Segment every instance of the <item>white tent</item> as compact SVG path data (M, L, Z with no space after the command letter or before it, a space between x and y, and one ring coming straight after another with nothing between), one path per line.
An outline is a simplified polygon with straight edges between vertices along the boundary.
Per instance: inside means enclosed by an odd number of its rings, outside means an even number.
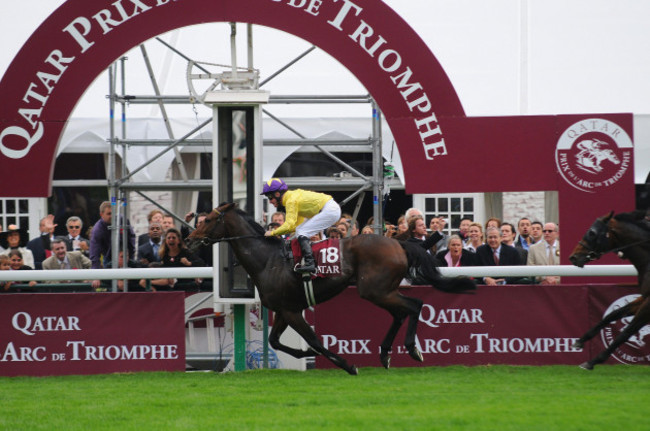
M371 128L371 118L286 118L282 120L307 138L325 142L329 140L360 140L369 139ZM109 118L83 118L75 117L69 121L58 148L58 153L108 153L109 127ZM135 118L126 121L127 138L136 140L153 139L169 139L162 119L154 118ZM134 181L163 181L174 157L174 152L168 152L149 166L134 175ZM274 147L273 151L266 151L263 160L263 178L270 178L282 162L292 153L301 149L299 145ZM127 162L128 167L134 170L143 163L167 148L166 146L130 147ZM392 162L398 177L403 179L403 171L399 155L392 143L392 135L388 126L383 124L383 154L385 159ZM263 121L264 140L294 140L296 135L272 119L266 117ZM206 119L195 118L174 118L170 120L171 126L180 136L196 127ZM181 153L202 152L211 152L211 143L204 146L179 146ZM361 146L334 146L320 145L330 151L358 151ZM212 128L207 128L200 132L200 138L212 140ZM305 147L306 152L312 149Z

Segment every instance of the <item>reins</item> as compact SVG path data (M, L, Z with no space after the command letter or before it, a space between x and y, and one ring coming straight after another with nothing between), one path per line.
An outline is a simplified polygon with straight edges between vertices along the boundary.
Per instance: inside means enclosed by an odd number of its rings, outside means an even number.
M231 237L220 238L218 239L205 237L201 239L202 246L203 245L211 245L215 243L226 241L236 240L240 239L251 238L261 237L264 235L260 235L256 234L257 235L246 235Z
M650 238L644 240L629 244L606 251L601 254L603 254L611 252L617 253L631 247L643 244L649 242L650 242Z

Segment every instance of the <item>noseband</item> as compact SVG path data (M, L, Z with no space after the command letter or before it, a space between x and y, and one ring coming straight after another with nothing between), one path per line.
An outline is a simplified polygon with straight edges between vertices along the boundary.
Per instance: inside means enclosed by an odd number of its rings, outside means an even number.
M580 245L587 250L586 258L590 261L596 260L609 251L607 250L608 240L608 229L607 224L600 220L596 220L584 236L579 242Z

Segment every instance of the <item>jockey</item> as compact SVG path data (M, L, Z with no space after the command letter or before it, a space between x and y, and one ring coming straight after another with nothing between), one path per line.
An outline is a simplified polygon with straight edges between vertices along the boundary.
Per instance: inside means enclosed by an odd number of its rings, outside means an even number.
M282 179L273 178L264 183L262 194L266 196L270 203L276 207L281 205L285 207L286 216L284 224L272 230L266 232L264 236L277 236L289 233L295 232L304 258L304 265L296 269L299 272L314 272L316 268L309 238L334 224L341 217L341 209L331 196L321 193L299 189L288 191L288 187Z

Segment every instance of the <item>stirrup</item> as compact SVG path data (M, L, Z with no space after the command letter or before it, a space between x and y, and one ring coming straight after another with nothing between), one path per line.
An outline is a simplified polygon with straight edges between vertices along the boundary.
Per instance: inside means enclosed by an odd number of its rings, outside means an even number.
M305 267L300 264L296 264L294 268L294 271L300 273L312 273L316 272L316 268L315 266L312 268Z
M298 273L304 273L302 274L311 273L315 273L317 269L316 267L316 263L312 258L312 268L306 267L305 266L305 259L303 258L300 263L295 265L294 267L294 271Z

